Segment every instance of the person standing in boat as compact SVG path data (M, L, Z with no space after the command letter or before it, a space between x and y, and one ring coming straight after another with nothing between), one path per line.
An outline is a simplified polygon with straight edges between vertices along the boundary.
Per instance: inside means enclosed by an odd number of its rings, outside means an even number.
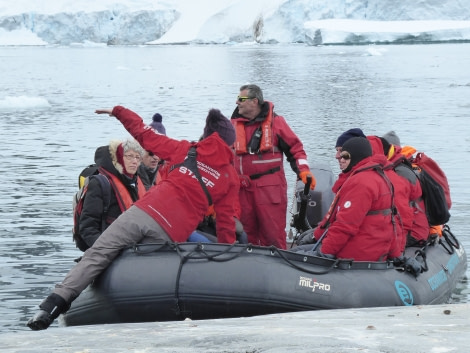
M292 130L283 117L275 113L273 103L264 100L261 88L253 84L241 86L236 102L237 106L232 115L231 120L236 132L236 140L234 145L235 157L235 166L240 178L240 190L241 222L248 237L248 242L257 245L268 246L272 245L282 249L286 249L287 183L283 166L283 153L287 157L292 169L305 184L309 175L312 179L311 190L315 187L315 179L310 171L303 145L299 138Z
M137 200L145 194L146 190L142 181L137 174L137 170L140 164L144 152L142 148L135 140L128 139L124 141L112 140L109 145L98 147L95 152L94 160L98 168L99 173L105 176L109 181L110 195L108 209L103 223L104 203L104 196L105 190L102 190L102 184L95 178L91 178L88 185L88 190L84 199L83 208L79 221L79 230L81 239L85 244L79 247L83 249L91 247L106 228Z
M395 214L395 208L393 198L393 187L383 171L381 164L376 162L372 157L372 149L368 140L363 137L354 137L347 140L342 147L340 162L342 174L335 185L337 191L333 202L328 212L313 233L314 238L321 243L321 247L316 251L317 255L333 258L342 258L353 259L357 261L383 261L401 256L396 245Z
M80 262L72 268L61 283L57 284L53 292L39 306L40 310L26 323L33 330L47 329L56 317L68 310L72 301L103 271L108 267L120 251L137 243L174 242L185 242L207 211L210 198L217 216L217 237L219 242L232 243L236 242L235 235L234 207L238 197L239 180L233 165L233 153L229 147L235 140L235 131L229 120L216 109L211 109L208 114L202 140L198 142L178 141L156 132L144 123L136 113L121 106L117 106L111 109L97 109L96 114L108 114L116 117L139 143L145 149L160 156L174 167L161 182L152 188L114 222L110 226L84 254ZM189 160L193 165L185 164L184 160ZM192 146L197 150L195 158Z

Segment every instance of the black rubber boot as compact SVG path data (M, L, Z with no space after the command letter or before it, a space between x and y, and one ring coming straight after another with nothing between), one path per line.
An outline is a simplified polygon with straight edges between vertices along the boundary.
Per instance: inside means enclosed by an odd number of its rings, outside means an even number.
M30 329L35 330L42 330L47 329L54 320L62 313L66 312L70 305L60 296L52 292L39 306L40 310L28 321L27 325Z

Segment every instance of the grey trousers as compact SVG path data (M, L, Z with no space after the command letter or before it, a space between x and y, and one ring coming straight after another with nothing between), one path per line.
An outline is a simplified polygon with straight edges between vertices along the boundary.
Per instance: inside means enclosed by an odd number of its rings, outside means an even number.
M80 262L71 269L61 283L56 285L54 292L63 298L67 303L71 303L101 272L105 270L118 254L123 249L138 243L163 242L171 240L168 235L155 220L142 210L132 205L127 211L122 214L104 231L90 249L86 250Z

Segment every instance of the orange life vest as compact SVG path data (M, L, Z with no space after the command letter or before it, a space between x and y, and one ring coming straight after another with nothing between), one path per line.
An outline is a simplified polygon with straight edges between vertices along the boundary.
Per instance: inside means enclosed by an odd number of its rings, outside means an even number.
M262 132L259 150L260 152L264 152L271 151L273 147L272 125L273 115L273 111L270 109L266 118L261 124L261 132ZM234 144L235 152L237 155L249 153L247 149L246 137L245 128L245 122L241 120L235 120L236 140Z
M126 211L135 201L133 201L131 196L128 190L119 178L115 175L108 172L104 172L110 181L110 183L116 196L117 201L122 212ZM137 178L137 182L138 198L141 199L145 195L146 191L145 187L142 181L138 175Z

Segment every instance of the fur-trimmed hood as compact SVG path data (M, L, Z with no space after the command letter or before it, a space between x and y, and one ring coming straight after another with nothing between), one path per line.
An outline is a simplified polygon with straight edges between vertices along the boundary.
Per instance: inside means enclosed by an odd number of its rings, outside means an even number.
M100 167L104 168L109 172L115 175L119 176L123 174L124 167L123 167L122 163L118 161L117 152L118 147L122 144L124 154L125 153L131 150L135 151L143 157L144 151L138 142L134 140L127 140L123 141L117 140L111 140L109 145L103 146L98 147L95 153L95 163Z

